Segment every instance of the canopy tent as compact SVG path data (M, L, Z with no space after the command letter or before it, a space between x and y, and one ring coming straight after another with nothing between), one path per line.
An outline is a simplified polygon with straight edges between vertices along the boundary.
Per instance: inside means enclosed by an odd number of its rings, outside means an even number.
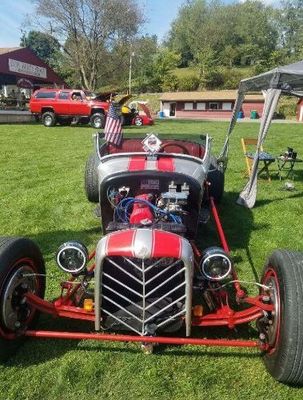
M260 149L265 139L275 110L281 93L303 97L303 60L296 63L290 64L286 66L278 67L268 72L241 81L238 90L238 96L234 106L233 112L223 148L218 159L223 163L226 169L228 158L228 154L229 140L237 120L238 113L241 109L246 93L250 91L264 91L265 99L258 137L258 142L251 174L248 182L238 198L237 203L252 209L256 201L257 187L257 177Z

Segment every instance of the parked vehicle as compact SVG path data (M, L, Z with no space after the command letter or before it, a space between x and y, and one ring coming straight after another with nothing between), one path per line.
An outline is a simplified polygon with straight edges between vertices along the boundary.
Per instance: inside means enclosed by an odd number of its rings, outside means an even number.
M142 101L134 101L127 105L122 105L122 111L123 125L134 125L138 126L147 125L152 125L154 124L154 120L148 107L146 102Z
M207 135L195 141L161 139L152 133L144 139L124 139L121 146L117 147L103 142L97 133L94 152L87 162L85 184L88 200L99 203L103 234L94 250L90 254L83 243L71 241L62 244L56 254L57 265L70 276L58 286L59 297L52 301L44 300L45 278L45 266L40 250L31 240L20 238L0 238L0 317L1 351L12 352L16 340L25 337L67 339L90 339L141 343L145 352L151 352L155 344L182 344L260 348L267 369L277 380L290 384L303 384L303 331L302 327L303 289L303 254L284 250L275 250L265 263L263 278L255 284L260 288L259 295L250 296L240 284L218 213L216 204L221 200L224 187L224 176L211 152L211 140ZM57 317L86 321L90 328L83 332L35 329L39 311ZM246 340L206 337L209 327L225 327L232 331L238 326L254 321L260 336L256 339ZM199 223L207 221L209 212L213 217L220 244L198 246L195 240Z
M109 106L109 101L105 99L101 100L93 93L86 91L74 89L40 89L33 93L29 105L31 111L37 120L41 120L44 126L49 127L54 126L58 123L61 125L69 125L72 123L89 123L94 128L98 129L104 127L106 116Z

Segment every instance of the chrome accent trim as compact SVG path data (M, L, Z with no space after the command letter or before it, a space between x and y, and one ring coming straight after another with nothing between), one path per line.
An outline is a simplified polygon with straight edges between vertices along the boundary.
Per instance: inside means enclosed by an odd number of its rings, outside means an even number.
M141 333L139 331L132 327L124 321L119 319L112 314L108 311L104 309L103 308L103 312L105 312L105 313L121 323L127 327L131 330L132 330L137 333L137 334L141 336Z
M178 158L197 162L195 163L202 164L203 160L197 157L190 155L186 154L174 153L155 153L154 156L166 157L171 158ZM148 153L144 152L127 152L123 153L117 153L111 154L104 156L101 158L101 162L104 163L112 159L118 158L121 157L127 157L127 158L135 156L148 156Z
M181 287L185 285L185 282L182 282L181 284L174 288L170 291L159 298L158 298L152 303L148 305L150 306L146 307L146 311L153 306L163 299L168 296L172 293L177 290Z
M156 316L160 314L164 311L185 298L186 297L185 293L184 295L180 296L178 299L171 303L170 303L160 310L151 316L146 320L145 321L146 324L148 322Z
M136 232L134 239L133 250L134 257L144 259L148 259L151 257L152 247L153 235L153 231L150 229L137 229Z
M127 275L138 283L142 285L142 281L141 281L137 278L121 267L116 263L109 257L106 259L114 266L122 272L126 274Z
M176 314L174 314L174 315L170 317L166 320L162 322L158 325L158 328L162 326L173 319L181 315L187 311L184 309L182 310Z
M187 239L180 237L180 259L183 263L183 267L172 275L164 282L168 282L179 274L184 272L184 278L183 287L185 284L185 293L178 299L169 304L145 320L146 314L144 313L151 308L149 303L146 308L145 300L156 290L163 286L166 283L162 283L147 293L145 293L145 288L147 284L145 274L161 262L161 258L156 260L152 265L145 266L144 258L141 258L141 268L132 260L127 257L122 257L131 265L142 273L143 292L143 296L131 288L109 275L104 273L104 275L121 286L133 293L137 296L142 299L142 331L140 332L136 328L131 326L122 320L113 315L107 310L103 309L104 313L119 321L133 331L144 337L146 333L144 331L146 323L159 314L175 304L179 301L185 299L184 309L172 316L170 316L157 324L157 328L165 324L180 315L185 314L186 336L190 336L191 329L192 283L194 270L193 253L191 246ZM97 246L96 253L95 282L95 330L100 332L101 326L102 288L102 283L103 265L104 261L107 256L107 235L100 240ZM156 301L153 305L162 300L176 289L175 287L173 291L169 290L166 294ZM136 236L143 237L144 233L137 229ZM174 261L168 268L174 268L178 262ZM117 306L125 311L125 307ZM133 247L137 246L134 240ZM144 247L147 245L144 242ZM118 254L114 256L120 256Z
M176 273L172 275L155 288L151 290L151 291L146 294L146 296L149 296L157 290L163 286L175 277L182 272L186 271L185 270L184 266L182 269L177 271Z
M135 291L131 288L130 288L126 285L109 275L105 273L104 272L104 276L105 276L115 282L122 286L133 293L139 297L143 298L142 297L142 295Z
M131 300L125 296L111 288L111 287L104 284L103 283L103 287L109 290L117 295L130 303L135 306L139 309L142 310L142 307L135 303Z
M115 305L120 309L124 311L131 316L137 320L141 323L144 321L142 320L135 315L129 311L124 307L123 307L119 304L117 303L113 300L106 296L102 294L102 297L111 303ZM105 310L104 308L103 311ZM116 319L118 319L117 317Z

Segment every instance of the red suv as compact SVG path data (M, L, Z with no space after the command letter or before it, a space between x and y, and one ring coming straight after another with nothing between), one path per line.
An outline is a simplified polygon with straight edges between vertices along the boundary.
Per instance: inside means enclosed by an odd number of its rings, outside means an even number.
M104 127L105 120L109 106L109 102L97 96L93 93L86 91L74 89L40 89L33 94L30 100L30 110L35 116L37 120L41 118L42 122L46 127L50 127L56 125L57 121L61 125L67 125L72 122L89 122L91 126L97 129Z

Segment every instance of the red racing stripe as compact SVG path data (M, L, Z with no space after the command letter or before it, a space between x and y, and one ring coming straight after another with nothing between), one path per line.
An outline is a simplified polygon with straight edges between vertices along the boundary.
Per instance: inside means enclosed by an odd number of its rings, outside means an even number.
M180 258L182 250L182 241L181 243L182 238L178 235L163 231L155 230L153 232L153 240L152 253L151 257L159 258L164 257Z
M175 170L174 162L173 158L167 157L160 157L158 161L158 163L157 170L159 171L170 172L174 172Z
M115 232L108 235L107 248L107 256L118 256L133 257L133 243L136 231L137 230L127 230L123 231Z
M143 156L140 156L136 157L131 157L128 166L128 170L131 171L136 171L145 170L146 162L146 158Z

